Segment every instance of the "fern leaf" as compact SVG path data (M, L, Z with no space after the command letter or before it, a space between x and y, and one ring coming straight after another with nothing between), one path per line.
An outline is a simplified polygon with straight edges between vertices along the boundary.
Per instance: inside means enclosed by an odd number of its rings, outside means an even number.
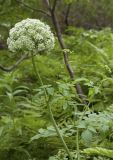
M94 147L96 148L90 148L84 149L82 153L83 153L91 155L98 155L107 156L105 157L113 158L113 150L111 150L99 147Z

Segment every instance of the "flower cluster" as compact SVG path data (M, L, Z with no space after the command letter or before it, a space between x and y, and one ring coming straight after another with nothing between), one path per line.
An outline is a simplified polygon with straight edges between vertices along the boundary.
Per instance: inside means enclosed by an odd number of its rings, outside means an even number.
M29 18L27 19L22 21L16 24L15 24L14 28L11 29L9 33L9 38L7 40L8 47L10 51L14 52L21 51L25 53L29 53L33 52L34 53L38 53L43 51L47 51L53 49L54 47L54 36L50 29L50 27L39 20L35 19L29 19Z

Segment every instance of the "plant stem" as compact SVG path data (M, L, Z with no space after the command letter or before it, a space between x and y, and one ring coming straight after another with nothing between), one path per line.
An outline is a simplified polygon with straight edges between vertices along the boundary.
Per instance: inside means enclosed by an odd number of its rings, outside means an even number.
M79 143L79 129L77 128L76 143L77 151L77 160L80 160L80 156Z
M52 8L51 7L50 1L48 0L44 0L45 4L46 4L49 11L51 15L51 19L53 23L56 33L56 35L58 39L61 49L66 50L64 49L68 49L67 48L65 44L62 36L60 25L56 14L55 9L57 5L58 0L54 0L54 4ZM71 79L74 80L76 78L74 74L74 71L70 64L68 59L68 55L67 51L63 51L63 54L65 65L69 74ZM80 84L76 83L78 84L74 85L75 88L79 97L84 105L86 106L87 105L86 96L85 96L82 88Z
M32 62L33 68L37 78L39 79L41 86L43 86L44 85L40 75L39 72L36 67L35 62L34 56L32 52Z
M48 94L46 88L44 88L44 91L46 103L48 107L48 109L50 116L52 122L57 134L61 141L70 159L70 160L74 160L73 159L69 150L64 140L62 135L61 134L56 122L53 115L50 104L48 102ZM34 70L34 71L40 82L41 86L43 86L44 85L40 75L36 67L35 62L34 56L32 53L32 62Z
M80 154L79 141L79 128L77 128L76 140L76 144L77 156L77 160L80 160ZM89 103L88 106L87 105L83 113L79 119L78 123L80 123L82 121L83 117L85 114L87 110L88 108L89 110Z
M62 135L61 134L59 129L53 116L52 109L51 111L51 107L52 106L48 105L49 112L51 117L52 122L57 133L57 134L59 137L67 153L70 159L70 160L74 160L73 159L69 150L64 140Z

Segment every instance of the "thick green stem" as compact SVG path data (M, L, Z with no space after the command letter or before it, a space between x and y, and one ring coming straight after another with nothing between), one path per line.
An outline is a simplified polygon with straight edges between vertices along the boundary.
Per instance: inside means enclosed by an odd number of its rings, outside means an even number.
M61 141L70 159L70 160L74 160L73 159L69 150L64 140L62 135L61 134L59 129L53 116L53 115L50 104L49 104L47 99L48 95L47 96L47 91L44 87L44 91L46 103L48 107L48 109L50 116L52 122L57 134ZM35 73L40 82L41 86L43 86L44 85L40 75L36 67L35 62L34 56L32 53L32 62Z
M44 85L40 75L36 67L35 62L34 55L32 53L32 60L33 68L37 78L39 79L41 86L43 86Z
M68 155L70 159L70 160L74 160L73 159L69 150L64 140L62 135L61 134L59 129L53 116L52 109L51 111L51 107L52 106L48 105L49 111L51 118L53 124L58 136L59 136L60 139Z

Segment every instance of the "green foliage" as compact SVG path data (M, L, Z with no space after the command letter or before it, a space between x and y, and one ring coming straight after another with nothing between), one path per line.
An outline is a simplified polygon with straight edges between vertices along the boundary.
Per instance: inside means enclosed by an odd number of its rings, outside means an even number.
M95 148L88 148L83 150L85 151L82 151L82 153L80 157L81 160L86 160L86 159L90 160L88 159L95 160L112 160L110 159L113 157L108 155L112 155L112 151L110 150L109 150L102 148L97 147ZM66 154L64 150L58 150L60 151L56 154L58 155L52 156L48 159L50 160L68 160L68 156ZM77 151L75 151L71 152L71 153L73 157L73 160L76 160L77 159L76 152ZM102 156L96 156L96 154L99 155L104 155ZM111 157L111 158L105 158L107 157ZM92 155L94 156L91 156Z
M63 1L67 4L73 3L71 2L76 2L76 0L65 0Z
M83 117L82 121L80 121L77 127L81 130L82 128L82 132L81 137L86 146L89 146L98 145L98 144L103 142L104 140L108 138L109 139L108 137L112 137L112 132L113 128L112 127L113 121L112 117L113 117L112 113L102 112L104 113L97 113L99 114L94 113L92 114L90 113Z
M99 31L92 30L88 31L84 31L83 29L78 30L73 28L69 28L68 31L71 35L66 39L66 42L69 48L73 48L71 50L73 51L70 56L71 58L71 63L76 71L77 76L87 78L83 81L84 85L86 94L88 94L89 101L92 103L93 101L93 107L97 110L99 110L99 106L100 106L100 110L104 109L110 104L112 103L112 96L111 98L112 92L112 74L113 66L112 68L113 58L113 54L112 56L113 49L112 38L113 34L111 30L112 29L107 28L103 30ZM71 40L71 45L70 43ZM88 91L87 89L88 86ZM97 104L98 101L98 105Z
M62 56L62 52L57 42L54 50L49 55L40 55L35 57L36 65L42 78L44 85L41 87L39 81L36 76L30 59L23 61L18 68L10 73L4 73L0 71L1 76L0 77L0 159L5 160L42 160L46 159L53 160L69 160L68 156L64 150L62 145L58 138L55 130L52 125L47 107L47 105L44 94L44 89L46 89L48 102L51 106L53 114L61 133L65 140L71 152L73 159L78 159L78 154L81 160L91 159L92 160L107 160L112 159L113 139L113 97L112 99L113 91L113 33L110 28L106 28L99 31L93 29L91 30L86 30L82 28L77 28L70 26L64 32L63 37L68 49L69 60L76 74L76 78L72 83L70 80L67 72L65 68ZM39 18L41 14L31 10L13 0L9 0L7 1L0 1L1 5L0 16L1 39L0 40L5 42L8 35L9 28L19 21L25 18ZM112 10L112 1L108 1L103 0L99 1L86 1L82 0L78 1L69 1L65 0L66 4L74 3L72 5L70 17L73 19L73 9L75 13L76 11L74 8L84 11L82 14L83 20L82 18L77 18L76 24L84 23L83 18L88 21L88 25L95 21L95 16L100 17L96 20L99 22L99 28L101 27L100 22L102 22L101 17L99 13L95 14L99 5L103 2L103 6L101 6L101 11L106 10L106 16L112 18L111 12ZM10 53L7 49L0 51L1 56L0 59L0 63L6 66L11 66L19 58L18 55ZM78 83L81 84L85 94L87 96L88 106L83 106L75 90L74 85ZM38 8L42 5L41 1L22 1L34 8ZM63 16L61 17L58 12L59 22ZM57 9L62 10L62 5ZM41 20L46 17L41 16ZM84 149L87 147L91 147L92 148ZM87 23L83 26L87 27Z
M83 153L87 154L91 154L89 155L93 154L102 155L108 157L113 158L113 150L109 150L104 148L95 147L97 148L90 148L84 149Z
M71 83L68 77L66 71L62 62L62 58L59 47L56 45L55 49L51 54L35 57L36 65L39 69L40 74L45 85L40 87L39 81L35 76L31 61L30 59L24 61L15 72L5 73L1 72L0 85L0 111L1 115L0 124L0 153L1 159L6 159L10 156L16 160L22 155L22 160L33 158L38 159L48 159L51 154L55 154L59 148L62 148L61 144L58 139L55 130L52 126L49 115L44 95L44 87L46 89L48 96L49 103L51 106L55 119L66 142L72 151L75 160L78 154L78 151L73 151L76 145L77 133L78 128L78 144L80 148L80 151L86 147L94 147L99 146L105 148L107 144L113 150L112 144L113 118L112 111L113 113L112 86L113 83L112 78L112 53L113 49L112 40L113 32L109 29L105 29L101 31L92 30L88 31L81 29L70 28L67 30L70 36L64 35L65 41L69 49L73 52L69 52L70 60L78 78ZM78 96L73 86L78 83L81 84L88 99L90 109L87 107L83 109ZM95 160L98 159L106 159L105 155L102 157L86 155L80 153L81 159L85 160L91 158ZM1 61L5 66L6 62L10 65L14 60L9 62L10 56L7 60L7 52L3 51ZM56 156L53 159L61 157L59 156L67 157L67 154L63 150ZM45 155L42 150L48 150L48 154ZM37 152L41 152L41 155L37 155ZM43 146L45 141L47 146ZM39 148L41 144L42 149Z
M68 160L68 157L64 150L59 150L58 154L49 158L49 160L65 160L63 159ZM71 153L73 157L73 160L76 158L76 152L73 152Z

